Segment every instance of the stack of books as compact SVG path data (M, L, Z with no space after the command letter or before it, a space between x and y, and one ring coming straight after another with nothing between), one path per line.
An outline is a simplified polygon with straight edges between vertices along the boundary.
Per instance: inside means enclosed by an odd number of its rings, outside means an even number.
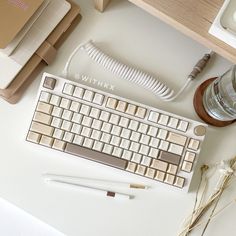
M64 34L70 32L70 29L74 26L73 22L77 23L80 18L80 11L79 6L69 0L1 0L0 5L0 96L11 103L16 103L20 98L27 85L32 81L32 77L37 68L42 64L50 64L53 60L56 54L56 49Z

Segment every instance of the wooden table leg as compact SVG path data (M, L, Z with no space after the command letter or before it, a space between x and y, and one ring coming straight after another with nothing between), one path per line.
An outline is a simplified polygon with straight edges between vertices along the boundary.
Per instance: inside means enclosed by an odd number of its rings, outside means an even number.
M95 8L100 11L103 12L106 7L110 1L111 0L94 0Z

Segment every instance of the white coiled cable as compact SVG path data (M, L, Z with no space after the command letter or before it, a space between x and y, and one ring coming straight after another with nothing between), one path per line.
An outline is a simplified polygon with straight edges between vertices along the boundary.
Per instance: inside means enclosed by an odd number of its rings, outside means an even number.
M89 57L99 64L101 64L103 67L122 78L139 85L155 94L158 97L166 101L171 101L177 98L185 89L188 85L197 75L190 74L188 78L183 86L178 93L174 95L174 91L166 85L155 78L151 75L139 69L132 67L126 65L111 57L96 47L92 41L91 41L79 46L73 51L68 60L63 71L63 76L67 76L70 63L72 59L78 50L82 49L86 51ZM199 68L199 72L197 69L197 74L200 73L203 68ZM205 54L209 56L211 54Z

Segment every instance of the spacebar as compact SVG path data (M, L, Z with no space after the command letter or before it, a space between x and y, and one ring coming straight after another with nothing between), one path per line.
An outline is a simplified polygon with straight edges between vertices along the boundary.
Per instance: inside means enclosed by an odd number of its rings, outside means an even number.
M69 143L69 144L66 145L65 152L78 156L83 157L87 159L102 163L108 165L118 168L123 169L125 169L127 165L127 161L122 159L119 159L115 157L99 152L93 150Z

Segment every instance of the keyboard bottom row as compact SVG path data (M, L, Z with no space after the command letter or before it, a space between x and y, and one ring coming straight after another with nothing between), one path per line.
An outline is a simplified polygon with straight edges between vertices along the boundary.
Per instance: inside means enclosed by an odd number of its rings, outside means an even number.
M41 124L35 122L32 123L30 131L28 132L27 139L29 141L35 143L61 151L73 155L81 157L120 169L143 176L161 182L180 188L183 188L185 184L185 178L177 175L178 166L170 163L165 162L159 159L147 157L147 156L136 155L136 159L134 158L130 161L129 155L121 156L121 153L126 151L118 147L114 147L110 145L78 135L74 136L73 142L71 139L67 141L55 138L50 135L50 136L45 135L45 133L49 134L49 131L44 129ZM170 154L161 150L160 155L168 155Z

